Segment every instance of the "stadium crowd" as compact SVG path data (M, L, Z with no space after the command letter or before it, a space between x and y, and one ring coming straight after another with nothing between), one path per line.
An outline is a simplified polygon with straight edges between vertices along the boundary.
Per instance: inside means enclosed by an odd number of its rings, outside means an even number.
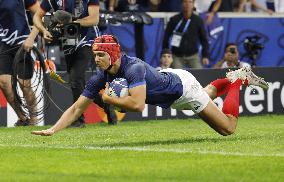
M207 12L215 13L218 12L252 12L263 11L268 13L277 12L284 12L283 1L279 0L196 0L194 5L196 10L198 13ZM100 6L102 10L117 11L121 12L126 11L143 11L166 12L180 12L182 9L182 0L100 0Z

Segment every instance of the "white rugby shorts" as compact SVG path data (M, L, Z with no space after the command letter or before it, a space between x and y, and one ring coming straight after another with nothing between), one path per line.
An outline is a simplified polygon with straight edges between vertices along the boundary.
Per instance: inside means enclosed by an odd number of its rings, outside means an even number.
M178 99L171 105L171 108L179 110L191 110L195 113L199 113L200 112L206 107L209 102L210 99L207 93L206 93L201 85L191 73L185 70L168 68L169 69L164 69L160 71L163 72L170 72L174 73L179 76L182 82L183 88L183 95Z

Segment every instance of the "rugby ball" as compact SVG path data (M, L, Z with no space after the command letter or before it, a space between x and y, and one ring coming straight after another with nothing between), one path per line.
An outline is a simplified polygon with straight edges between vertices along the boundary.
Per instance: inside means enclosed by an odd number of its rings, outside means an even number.
M129 95L128 90L128 83L126 79L122 78L115 78L109 85L109 96L114 97L124 97Z
M122 78L117 78L113 80L109 85L108 95L112 97L124 97L129 95L128 88L128 83L126 79ZM120 112L125 112L124 110L118 107L114 107L114 109Z

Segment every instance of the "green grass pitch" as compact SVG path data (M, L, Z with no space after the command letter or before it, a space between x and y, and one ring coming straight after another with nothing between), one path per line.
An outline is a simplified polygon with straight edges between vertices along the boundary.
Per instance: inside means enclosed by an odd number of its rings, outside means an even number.
M273 182L284 181L284 115L267 115L252 117L240 117L236 133L230 136L224 137L216 133L203 122L198 119L157 121L135 122L123 122L114 127L103 124L90 125L82 129L76 128L65 129L51 137L34 136L29 133L33 130L43 129L48 127L34 127L0 128L0 181L116 181L143 181L147 182L154 181L200 181L205 182L209 181L248 182L257 182L262 181Z

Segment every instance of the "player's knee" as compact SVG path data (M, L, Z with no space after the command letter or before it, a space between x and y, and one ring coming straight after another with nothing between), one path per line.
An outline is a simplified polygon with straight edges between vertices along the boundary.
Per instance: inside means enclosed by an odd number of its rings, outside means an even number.
M234 133L236 128L232 126L228 126L224 128L223 128L219 133L224 136L228 136L233 134Z

